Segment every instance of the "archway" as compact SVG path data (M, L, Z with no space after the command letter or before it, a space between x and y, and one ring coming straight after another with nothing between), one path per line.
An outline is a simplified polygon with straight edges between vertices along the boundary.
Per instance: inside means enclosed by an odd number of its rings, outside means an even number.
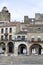
M30 49L30 53L33 54L41 54L41 50L42 48L40 44L34 44L32 45L31 45Z
M27 54L27 48L25 44L20 44L18 48L18 54Z
M5 52L5 44L6 43L2 42L0 44L0 54L4 54Z
M9 42L8 45L8 53L14 53L14 44L11 42Z

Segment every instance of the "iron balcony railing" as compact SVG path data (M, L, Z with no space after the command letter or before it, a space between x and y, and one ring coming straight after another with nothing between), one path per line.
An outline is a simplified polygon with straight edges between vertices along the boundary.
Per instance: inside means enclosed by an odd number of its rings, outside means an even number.
M22 39L24 38L15 38L15 41L27 41L27 38Z
M43 40L39 41L38 40L34 41L28 40L27 38L23 39L20 39L16 38L14 39L1 39L0 41L9 41L20 42L18 41L24 42L22 41L27 42L30 44L31 43L43 43Z
M24 39L20 38L10 39L6 38L8 39L5 38L4 39L0 39L0 41L27 41L27 38Z

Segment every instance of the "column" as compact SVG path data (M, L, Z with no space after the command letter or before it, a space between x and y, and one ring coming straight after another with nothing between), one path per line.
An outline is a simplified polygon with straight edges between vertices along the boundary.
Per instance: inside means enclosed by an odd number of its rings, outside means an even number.
M15 47L14 52L14 56L18 56L18 51L17 47Z
M41 54L43 54L43 47L41 50Z
M5 52L5 56L7 56L8 49L7 44L6 42L5 45L5 50L6 48Z
M31 54L30 53L30 50L28 45L27 47L27 55Z

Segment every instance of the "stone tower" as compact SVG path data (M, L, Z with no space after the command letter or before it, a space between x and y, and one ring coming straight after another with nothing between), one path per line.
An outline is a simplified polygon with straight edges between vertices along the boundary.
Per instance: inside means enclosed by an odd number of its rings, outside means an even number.
M28 23L29 19L28 20L28 16L24 16L24 23Z
M9 21L10 23L10 14L7 8L8 7L3 7L2 11L0 13L0 21L6 21L4 22Z

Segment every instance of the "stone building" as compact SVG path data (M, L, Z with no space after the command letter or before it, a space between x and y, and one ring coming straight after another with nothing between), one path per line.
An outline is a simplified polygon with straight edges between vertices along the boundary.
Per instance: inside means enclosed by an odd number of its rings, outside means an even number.
M17 56L21 54L24 55L29 55L33 54L35 55L38 54L36 55L43 54L43 14L37 13L35 14L35 18L29 18L28 16L24 16L24 22L13 21L15 22L10 21L10 14L6 7L3 7L2 11L0 13L0 55L5 55L6 56L10 55L11 56L12 55Z
M2 11L0 13L0 21L10 21L10 14L7 8L5 7L3 7Z

